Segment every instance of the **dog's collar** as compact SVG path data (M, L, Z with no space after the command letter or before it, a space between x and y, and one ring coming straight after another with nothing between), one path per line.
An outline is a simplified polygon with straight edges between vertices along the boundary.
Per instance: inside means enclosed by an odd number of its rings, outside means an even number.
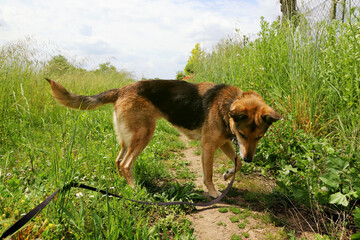
M239 152L239 146L238 141L235 135L234 135L231 140L232 142L235 146L234 145L235 149L235 156L238 156Z

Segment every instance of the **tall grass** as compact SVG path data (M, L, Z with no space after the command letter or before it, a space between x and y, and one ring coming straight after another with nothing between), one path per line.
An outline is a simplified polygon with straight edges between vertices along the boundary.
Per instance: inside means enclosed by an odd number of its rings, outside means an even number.
M192 184L181 186L172 182L172 176L166 167L164 159L176 159L178 150L184 146L177 139L177 132L164 121L160 121L152 141L135 164L135 178L139 186L136 190L127 186L125 180L118 176L114 161L120 149L116 141L112 125L112 106L107 106L91 111L76 111L62 107L51 97L48 84L43 78L49 77L60 82L74 92L81 94L95 94L108 89L120 87L131 82L131 75L125 72L114 72L88 71L81 69L76 69L56 75L48 70L48 64L38 60L38 50L27 48L27 41L20 43L11 43L0 48L0 193L0 232L3 232L13 223L57 189L72 181L83 182L133 199L155 201L167 201L176 199L190 200ZM59 194L56 200L47 207L32 221L11 238L16 239L33 238L56 239L192 239L192 232L189 222L184 218L185 208L177 207L163 208L144 206L111 198L100 194L78 189L73 189L68 192ZM166 144L157 145L163 138L167 138ZM158 187L162 187L162 195L158 193ZM174 195L174 191L182 193Z
M356 205L359 206L360 186L359 180L360 152L360 139L359 135L360 121L360 24L358 10L353 9L353 20L342 23L334 20L330 25L320 24L314 29L310 29L305 21L300 21L300 25L276 21L271 24L261 19L261 31L253 42L246 37L236 35L221 42L195 64L195 81L209 81L236 85L244 90L257 90L267 102L284 116L284 120L277 123L275 128L271 128L265 139L260 144L256 163L267 170L272 170L278 181L280 189L289 197L309 206L313 211L327 212L323 209L329 206L339 212L337 219L342 219L342 228L347 220L339 216L344 212L351 214ZM327 219L320 224L328 229L334 219Z
M304 21L297 27L291 24L282 24L278 22L269 23L263 20L261 22L261 29L257 39L251 42L242 36L235 36L220 43L197 64L195 80L200 81L206 80L216 82L234 84L245 90L254 89L273 102L279 110L293 117L294 127L304 129L308 132L317 135L325 135L330 134L333 140L341 142L356 138L359 127L359 98L360 94L359 83L359 18L354 21L343 24L335 20L330 26L321 25L316 29L310 29Z

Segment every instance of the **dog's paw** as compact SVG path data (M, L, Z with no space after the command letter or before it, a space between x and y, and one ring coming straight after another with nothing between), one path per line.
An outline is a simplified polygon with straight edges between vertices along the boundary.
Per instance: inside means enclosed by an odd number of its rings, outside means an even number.
M215 192L209 192L210 197L215 198L219 197L222 193L218 191L213 191Z
M233 176L233 172L231 170L227 170L223 175L223 177L225 181L232 177Z

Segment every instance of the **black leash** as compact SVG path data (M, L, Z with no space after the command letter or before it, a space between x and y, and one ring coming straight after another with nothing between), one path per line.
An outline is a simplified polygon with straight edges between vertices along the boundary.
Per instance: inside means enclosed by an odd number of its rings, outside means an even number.
M185 205L196 206L201 207L205 207L210 206L217 203L224 198L231 188L234 182L237 164L238 154L238 147L236 139L232 141L236 144L235 146L236 150L235 155L235 160L234 169L235 169L233 177L231 181L221 195L215 199L209 202L197 203L185 202L181 201L167 202L153 202L143 201L126 198L122 196L103 190L83 184L79 183L70 183L58 189L51 195L38 205L30 211L15 223L9 228L1 235L0 240L5 238L11 235L17 231L21 228L28 222L38 213L44 209L57 194L58 192L62 191L66 191L70 190L70 188L74 187L81 188L101 193L107 195L133 202L147 205L156 206L162 206Z

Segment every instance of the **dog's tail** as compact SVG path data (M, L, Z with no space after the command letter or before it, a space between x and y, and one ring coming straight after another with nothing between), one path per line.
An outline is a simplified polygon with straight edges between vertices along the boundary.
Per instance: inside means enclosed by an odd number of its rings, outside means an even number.
M121 89L113 89L91 96L78 95L71 93L67 90L60 84L50 79L46 78L46 79L50 84L51 88L51 92L54 98L61 104L67 107L76 109L85 110L90 110L95 108L104 104L113 103L117 100Z

